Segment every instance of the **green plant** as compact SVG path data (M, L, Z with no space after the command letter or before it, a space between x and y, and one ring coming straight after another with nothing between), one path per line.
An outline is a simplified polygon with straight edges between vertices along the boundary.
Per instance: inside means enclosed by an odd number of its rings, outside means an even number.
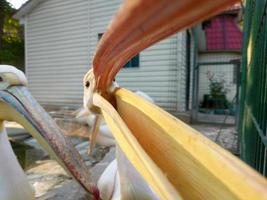
M225 82L227 82L223 79L223 75L219 78L221 79L215 78L215 76L213 72L212 74L209 70L207 73L208 81L209 79L209 84L210 94L212 98L225 98L226 94L228 93L229 89L225 87Z
M8 64L13 65L21 69L22 71L24 68L24 46L23 33L22 28L19 23L16 19L12 18L12 15L15 11L6 0L0 0L0 64Z

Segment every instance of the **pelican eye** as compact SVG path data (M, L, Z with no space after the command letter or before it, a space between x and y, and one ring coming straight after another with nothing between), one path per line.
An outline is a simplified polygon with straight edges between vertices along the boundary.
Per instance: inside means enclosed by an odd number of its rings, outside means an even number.
M88 81L86 81L85 86L87 89L90 85L90 82Z
M0 75L0 82L3 82L3 79Z

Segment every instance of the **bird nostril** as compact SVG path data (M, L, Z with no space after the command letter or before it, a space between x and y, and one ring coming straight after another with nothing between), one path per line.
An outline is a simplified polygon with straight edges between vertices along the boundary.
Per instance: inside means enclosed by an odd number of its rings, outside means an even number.
M90 85L90 82L88 81L86 81L85 86L87 89Z

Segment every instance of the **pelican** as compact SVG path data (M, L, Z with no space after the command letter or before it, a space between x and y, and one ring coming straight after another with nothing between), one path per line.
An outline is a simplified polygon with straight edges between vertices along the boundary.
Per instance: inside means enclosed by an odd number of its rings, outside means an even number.
M116 147L116 158L109 164L101 175L98 181L97 185L99 189L100 193L100 197L105 200L128 199L159 199L151 189L146 183L142 177L136 170L133 166L125 156L119 147ZM115 141L111 131L103 118L101 118L101 121L98 127L98 130L93 129L90 134L94 131L97 131L95 141L91 141L90 145L94 142L102 145L109 146L108 140L112 139L113 143L111 144L115 144ZM87 105L85 105L85 108L81 109L77 114L76 118L85 121L91 127L96 127L94 119L95 115L87 109L85 109ZM154 103L153 99L143 91L138 90L134 93L149 102ZM113 82L112 90L118 88L118 84L115 82ZM126 187L121 187L122 185L126 185ZM86 103L86 95L84 99Z
M87 109L81 108L74 112L75 115L76 113L76 119L77 119L79 123L84 124L89 126L89 135L88 133L90 144L91 144L95 145L93 143L99 144L99 145L108 147L116 145L115 144L115 140L108 126L102 118L99 121L99 126L97 130L96 129L97 133L93 142L91 141L92 139L91 135L93 134L94 129L96 120L96 115L90 112ZM89 155L91 150L88 146L88 153Z
M88 154L91 154L93 148L97 138L99 130L100 132L100 138L103 134L104 135L108 136L109 139L113 137L109 129L106 125L101 127L100 127L103 122L103 117L101 113L101 111L98 107L93 105L93 94L95 91L95 83L96 85L95 78L93 72L93 68L86 73L83 80L84 84L84 93L83 102L84 108L79 114L78 112L78 117L87 116L91 114L93 114L93 120L89 120L87 121L91 127L91 132L89 135L90 145L88 149ZM111 86L109 88L109 92L113 92L118 86L116 82L113 82Z
M84 107L75 111L73 114L75 114L78 121L83 124L86 124L91 128L89 132L89 140L91 140L91 134L95 133L93 131L97 132L94 141L89 143L95 143L100 145L109 147L115 145L115 140L113 136L111 131L103 118L100 119L98 123L100 123L97 130L95 130L96 128L96 118L97 116L88 110L88 109ZM138 90L134 92L139 96L152 103L155 103L153 99L147 94L142 91ZM113 85L113 89L118 88L118 84L114 80ZM89 155L91 151L90 147L89 146L88 151Z
M124 88L118 88L114 90L113 81L117 73L131 58L144 49L174 33L184 29L212 16L238 1L236 0L204 0L200 2L196 0L135 1L125 0L105 32L99 43L93 58L92 66L93 70L89 71L84 78L84 104L86 108L100 115L102 113L116 141L123 153L153 191L161 199L263 199L267 199L267 181L244 163L185 124L158 107L146 101ZM123 176L119 176L121 182L120 195L127 191L127 184L122 181ZM133 190L129 190L125 195L130 198Z
M104 171L98 181L97 185L99 189L100 193L100 197L105 200L129 199L160 199L149 186L146 182L129 161L119 147L117 147L116 154L116 159L111 162ZM90 140L90 148L89 153L91 151L93 146L96 141L97 136L101 133L101 127L105 126L105 130L108 134L109 137L113 137L111 132L109 128L105 123L98 108L94 106L92 97L94 92L94 83L95 85L93 70L89 70L84 79L84 109L77 115L80 117L85 115L92 114L96 116L94 121L90 125L92 126ZM149 102L154 103L154 100L145 93L141 91L136 91L137 95ZM108 92L113 92L119 88L117 83L113 81L111 86L109 87ZM88 120L89 122L92 120Z
M97 183L100 193L100 197L105 200L133 199L152 200L156 200L160 199L149 186L143 178L137 171L135 168L127 158L119 147L117 147L116 154L116 158L109 164L101 175Z
M106 168L100 177L97 184L100 192L100 197L105 200L109 199L113 200L120 199L159 199L146 183L142 177L136 170L122 152L118 146L117 149L116 153L116 157ZM94 142L98 144L106 146L115 145L115 141L111 131L103 118L100 119L99 125L95 125L96 121L94 119L96 116L86 108L89 105L85 104L85 108L79 110L76 116L79 120L87 123L90 127L94 127L89 134L93 134L94 130L96 135L95 140L90 142L90 146ZM154 103L153 99L143 91L138 90L134 93L149 102ZM118 88L118 84L115 82L113 82L112 90ZM85 94L84 100L86 103L87 99ZM120 187L123 185L127 185L127 187ZM86 80L90 82L93 80L92 79ZM92 77L90 74L86 77ZM95 127L98 126L98 129ZM89 72L92 73L92 71Z
M70 141L65 138L52 119L43 109L31 95L27 88L26 89L27 81L25 75L13 66L5 65L0 65L0 164L0 199L7 200L29 200L34 199L34 193L32 188L27 181L22 169L19 164L8 140L7 134L4 125L4 120L15 121L22 125L32 136L36 138L41 145L45 148L52 157L58 161L60 165L82 185L87 191L93 195L94 199L99 199L99 195L97 187L90 182L90 175L86 167L79 154L71 144Z

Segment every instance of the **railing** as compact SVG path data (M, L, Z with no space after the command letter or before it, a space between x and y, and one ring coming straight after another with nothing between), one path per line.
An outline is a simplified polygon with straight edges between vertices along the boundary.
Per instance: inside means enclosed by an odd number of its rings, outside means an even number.
M265 176L267 175L267 139L266 135L267 115L267 59L267 20L266 18L267 0L249 0L246 2L244 22L244 36L242 70L242 90L241 99L240 120L239 132L241 140L240 149L241 147L241 158L250 165Z

